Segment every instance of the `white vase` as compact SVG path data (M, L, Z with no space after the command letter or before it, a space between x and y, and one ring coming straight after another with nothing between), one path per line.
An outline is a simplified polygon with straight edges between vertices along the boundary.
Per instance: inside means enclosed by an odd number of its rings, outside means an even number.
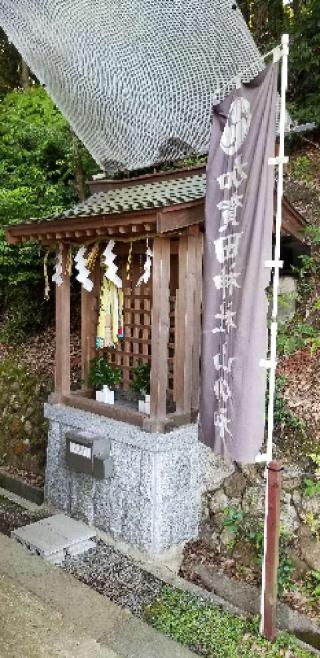
M145 413L146 415L150 415L150 395L145 395Z
M96 400L107 404L114 405L114 391L110 390L110 388L106 385L104 385L102 391L96 391Z
M145 395L144 400L139 400L138 403L138 408L139 412L148 415L150 415L150 395Z

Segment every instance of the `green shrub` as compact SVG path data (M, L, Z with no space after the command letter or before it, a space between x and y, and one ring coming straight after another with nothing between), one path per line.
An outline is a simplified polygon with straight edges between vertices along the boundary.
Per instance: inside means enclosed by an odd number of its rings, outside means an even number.
M102 388L105 384L107 386L113 391L115 387L120 384L122 375L121 370L110 365L107 361L106 357L102 355L98 355L91 360L90 367L89 376L88 381L89 385L98 390Z
M133 390L142 395L150 395L150 365L147 363L139 363L133 370L133 374L134 378L131 386Z

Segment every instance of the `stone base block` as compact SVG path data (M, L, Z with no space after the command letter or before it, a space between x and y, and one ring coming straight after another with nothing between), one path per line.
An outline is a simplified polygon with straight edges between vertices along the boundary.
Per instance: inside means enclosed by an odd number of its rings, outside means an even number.
M70 515L95 526L108 533L114 538L156 556L197 536L199 511L199 462L197 425L189 425L166 434L157 433L147 434L140 429L127 424L59 404L46 404L45 415L49 421L49 425L45 495L46 500ZM109 443L112 466L110 478L96 479L93 475L72 471L66 464L66 433L72 431L86 432Z
M95 530L78 521L68 518L62 514L58 514L16 529L12 532L12 536L20 543L27 547L31 552L39 555L48 561L54 564L60 564L65 558L67 554L72 555L77 555L85 552L97 545L92 540L96 535Z

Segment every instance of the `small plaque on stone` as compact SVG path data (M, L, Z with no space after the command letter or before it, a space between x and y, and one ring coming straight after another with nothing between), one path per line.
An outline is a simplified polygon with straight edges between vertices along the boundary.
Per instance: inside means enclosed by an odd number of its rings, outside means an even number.
M91 460L92 456L92 448L70 441L69 448L70 449L70 453L76 454Z
M85 436L85 435L75 432L68 432L66 435L66 462L70 469L81 473L92 474L93 439Z

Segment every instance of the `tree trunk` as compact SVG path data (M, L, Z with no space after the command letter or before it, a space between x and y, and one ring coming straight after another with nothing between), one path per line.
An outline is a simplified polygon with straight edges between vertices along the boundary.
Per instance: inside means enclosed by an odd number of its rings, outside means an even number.
M297 18L298 20L301 12L301 0L292 0L292 8L295 20L295 22L297 22Z
M250 8L250 4L249 0L239 0L238 3L238 5L243 14L244 18L248 25L250 24L250 13L251 15Z
M25 91L29 88L30 84L30 75L29 68L25 61L21 59L20 80L22 88Z
M81 149L79 141L73 130L70 128L71 133L72 137L73 158L74 166L75 186L78 197L81 202L85 200L86 196L85 176L82 168Z

